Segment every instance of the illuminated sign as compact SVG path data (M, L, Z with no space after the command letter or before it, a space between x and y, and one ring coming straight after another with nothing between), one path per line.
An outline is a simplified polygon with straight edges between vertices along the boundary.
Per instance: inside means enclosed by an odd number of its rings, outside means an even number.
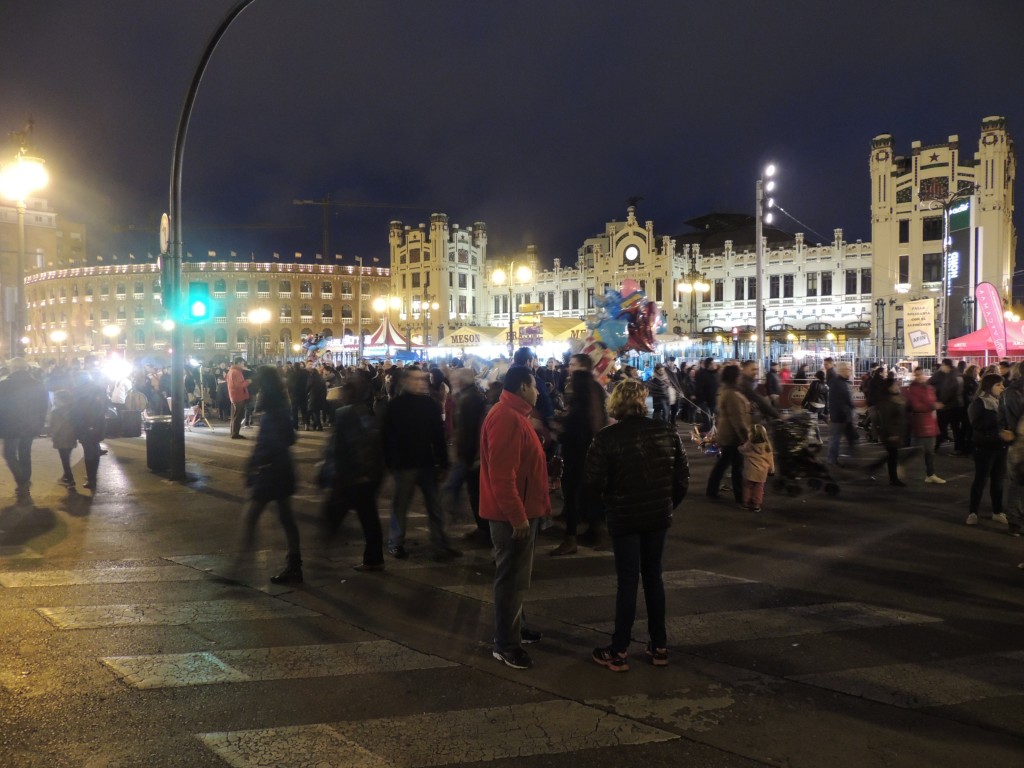
M949 228L950 232L969 228L971 221L971 199L966 199L951 207L949 211Z

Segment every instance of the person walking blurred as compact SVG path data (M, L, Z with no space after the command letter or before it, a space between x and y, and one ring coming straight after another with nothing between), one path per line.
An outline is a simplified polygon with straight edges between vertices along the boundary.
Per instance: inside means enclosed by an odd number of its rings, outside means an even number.
M241 426L249 399L249 384L244 371L244 360L240 357L235 359L233 364L226 374L226 383L231 409L230 434L231 439L246 439L240 433Z
M1014 433L1014 443L1013 450L1018 453L1024 451L1022 431L1024 427L1024 362L1018 362L1011 367L1010 379L999 399L999 411L1000 429ZM1013 536L1020 536L1024 525L1024 483L1020 483L1019 474L1007 471L1009 482L1007 496L1008 533ZM1008 454L1008 470L1011 459Z
M731 484L736 504L743 505L743 458L738 448L749 439L751 424L750 403L739 391L740 367L732 363L722 368L721 385L716 406L716 440L719 446L720 454L709 476L706 489L706 497L714 499L719 498L720 484L726 468L731 468L732 475Z
M73 399L69 391L62 389L56 391L53 396L54 406L50 414L50 423L49 432L53 447L57 450L62 464L63 473L58 483L70 489L74 489L76 485L70 459L73 450L78 443L72 418L72 409Z
M371 411L372 397L368 380L362 376L350 376L341 387L342 405L335 413L331 446L334 471L330 491L324 505L327 540L332 539L345 515L351 508L356 511L364 536L365 544L362 561L353 567L360 571L378 571L384 569L383 536L377 505L377 495L384 471L383 445L377 418Z
M296 438L289 411L289 403L282 379L277 369L265 364L257 370L256 376L259 387L259 407L262 413L256 443L247 465L247 483L251 493L245 524L246 543L250 549L255 537L255 528L261 514L271 501L276 503L280 522L286 536L287 550L285 569L270 579L275 584L303 583L303 575L299 532L291 507L290 500L296 489L296 474L290 448Z
M836 373L829 385L828 396L828 405L830 425L827 458L828 464L838 464L841 439L846 436L851 455L855 454L857 438L855 422L856 416L850 382L852 370L851 365L844 361L836 365Z
M763 425L757 424L752 427L750 439L739 448L744 460L743 469L743 505L745 509L757 513L761 511L768 476L774 472L774 452L766 429Z
M490 525L480 517L480 461L479 457L480 435L487 408L486 400L476 382L474 371L468 368L460 368L452 371L450 378L454 391L453 430L456 460L445 484L445 494L448 499L449 519L454 519L462 484L466 485L471 510L476 527L464 537L469 542L491 546Z
M642 579L646 606L649 638L645 651L646 659L655 666L668 665L665 594L662 572L663 552L674 509L681 503L688 489L689 468L679 435L672 425L647 417L646 401L647 391L642 382L627 379L617 385L609 400L609 414L617 423L599 430L586 456L584 479L585 497L593 503L601 503L607 511L608 528L612 538L617 581L614 634L610 645L594 649L592 656L595 662L615 672L629 671L628 652L636 611L637 588Z
M7 366L9 373L0 383L0 435L3 439L3 456L16 484L16 502L21 503L31 503L32 449L33 440L42 433L49 404L48 394L43 383L32 375L25 360L19 357L8 361Z
M558 439L564 464L562 479L563 511L565 530L563 541L549 553L552 557L577 553L577 527L586 507L581 496L586 456L594 436L607 424L603 391L592 375L592 359L587 355L578 354L569 359L570 377L566 387L568 410L562 422ZM596 515L589 515L590 527L600 526L594 530L594 543L602 547L606 545L601 527Z
M431 542L435 550L434 558L440 562L460 557L462 553L451 546L446 530L439 483L450 467L440 405L428 394L427 372L416 368L403 370L400 384L401 392L387 404L382 425L387 466L394 473L395 483L389 529L388 552L398 560L409 557L405 546L407 513L417 486L422 493L426 507Z
M934 462L936 438L939 433L938 423L936 414L937 400L933 387L928 383L928 373L921 367L916 367L914 374L914 378L906 392L906 408L909 414L909 429L912 446L920 448L924 455L925 469L925 482L931 484L945 484L945 480L935 474L935 466Z

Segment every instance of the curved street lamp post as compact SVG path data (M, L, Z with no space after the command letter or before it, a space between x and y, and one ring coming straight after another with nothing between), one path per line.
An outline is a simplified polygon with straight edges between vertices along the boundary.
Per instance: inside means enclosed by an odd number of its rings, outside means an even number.
M515 342L514 321L515 314L514 299L514 282L518 281L521 286L530 282L533 277L532 271L528 265L521 265L517 268L514 261L510 261L507 268L496 268L491 275L491 282L496 285L508 284L508 309L509 313L508 334L508 345L509 359L511 360L514 353Z

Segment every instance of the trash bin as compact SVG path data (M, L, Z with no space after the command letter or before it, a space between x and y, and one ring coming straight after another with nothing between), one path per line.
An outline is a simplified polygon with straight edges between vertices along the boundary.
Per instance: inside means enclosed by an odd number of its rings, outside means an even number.
M132 438L141 436L142 432L142 413L138 410L122 410L120 414L120 437Z
M146 449L147 467L154 472L161 472L171 470L171 416L157 416L146 420L144 426L146 437Z

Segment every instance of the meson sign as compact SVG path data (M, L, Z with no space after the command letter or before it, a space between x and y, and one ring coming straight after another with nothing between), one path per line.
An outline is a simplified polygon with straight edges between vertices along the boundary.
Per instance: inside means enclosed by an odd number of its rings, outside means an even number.
M468 333L470 334L453 334L450 338L451 343L453 346L458 345L477 344L481 344L481 336L478 334Z

